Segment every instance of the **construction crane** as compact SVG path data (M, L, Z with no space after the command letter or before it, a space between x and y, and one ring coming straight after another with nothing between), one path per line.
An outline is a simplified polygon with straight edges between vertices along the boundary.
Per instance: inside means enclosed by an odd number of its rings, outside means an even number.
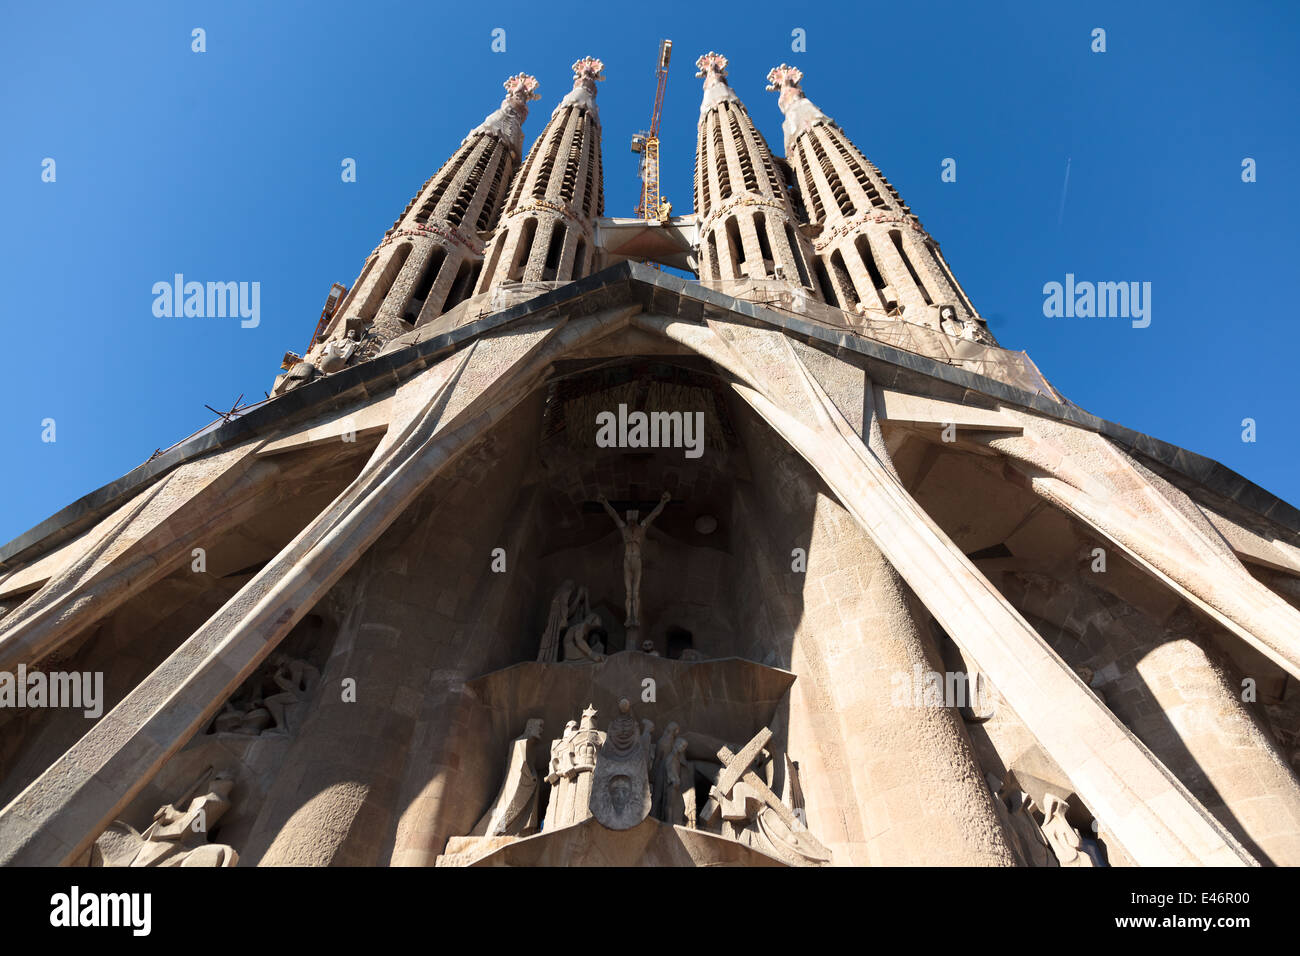
M649 129L634 135L631 142L631 151L641 156L639 172L642 183L641 195L635 213L640 219L666 221L671 215L671 205L660 193L659 129L672 46L672 41L664 38L660 45L656 71L657 85L653 110Z

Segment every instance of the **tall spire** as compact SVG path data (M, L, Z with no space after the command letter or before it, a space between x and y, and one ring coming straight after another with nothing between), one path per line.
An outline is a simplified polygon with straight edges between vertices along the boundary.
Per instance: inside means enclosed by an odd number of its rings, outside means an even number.
M422 186L364 264L362 272L307 355L295 376L278 383L279 391L321 372L328 373L376 355L389 340L442 314L470 295L481 270L485 243L495 228L522 149L522 125L528 114L528 102L538 99L536 77L521 73L506 79L503 103L468 134L449 160Z
M534 144L511 189L502 223L486 252L488 263L475 290L482 292L506 282L563 281L579 278L595 270L594 220L603 213L603 189L600 146L600 122L596 104L597 82L604 79L602 61L586 56L573 64L574 85L554 110L547 125Z
M697 59L697 77L704 80L698 132L695 177L695 207L700 229L700 277L705 280L783 280L817 294L806 264L811 250L797 229L797 219L784 181L767 144L727 80L727 57L712 51Z
M864 156L837 125L808 98L801 87L802 71L784 63L768 72L768 90L779 92L778 104L784 115L783 128L787 162L794 172L812 233L818 283L826 301L848 312L871 318L897 317L966 338L990 343L994 340L956 280L934 241L879 169Z

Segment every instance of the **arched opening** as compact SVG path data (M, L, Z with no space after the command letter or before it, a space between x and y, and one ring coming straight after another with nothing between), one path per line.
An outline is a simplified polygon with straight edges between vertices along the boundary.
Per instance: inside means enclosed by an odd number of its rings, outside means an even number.
M807 269L797 235L790 224L786 223L784 227L788 244L798 272L800 282L802 286L810 288L811 286Z
M868 237L864 233L854 240L854 247L864 265L882 307L888 312L897 308L897 303L891 290L887 289L887 284L884 279L875 260Z
M837 308L841 306L830 278L824 261L818 256L815 260L815 270L819 286L825 302Z
M418 319L440 271L446 259L446 250L440 246L433 246L431 250L402 315L404 320L414 322Z
M725 227L732 277L738 279L743 277L742 266L743 247L738 222L735 216L731 216L726 221Z
M576 279L587 275L586 262L586 255L587 247L584 237L579 237L576 243L573 263L572 278Z
M755 214L754 223L759 245L761 257L763 261L761 266L764 276L772 275L775 262L767 229L767 221L765 215L760 212Z
M523 279L525 272L537 226L537 219L528 217L523 224L520 231L519 238L507 279L511 281L519 281Z
M477 293L485 292L495 273L507 239L507 233L499 233L492 242L492 249L488 264L481 274L481 279Z
M403 242L398 244L385 265L375 284L363 303L359 312L360 317L367 322L372 321L404 265L412 249L411 242Z
M830 260L832 274L844 292L845 298L842 308L848 311L853 311L860 301L855 286L847 269L841 252L837 249L832 255Z
M920 292L924 302L928 305L932 304L932 299L925 286L909 258L902 243L901 233L897 230L891 230L889 235L912 280Z
M469 297L479 265L467 260L461 263L446 300L445 306L440 311L445 313Z
M552 281L559 278L559 267L567 233L567 229L562 221L556 220L553 224L543 269L542 281Z

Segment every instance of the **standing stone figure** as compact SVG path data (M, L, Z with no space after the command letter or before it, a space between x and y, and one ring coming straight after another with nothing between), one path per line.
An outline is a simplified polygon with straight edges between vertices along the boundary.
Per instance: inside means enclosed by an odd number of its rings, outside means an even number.
M546 663L553 662L559 659L561 642L569 628L589 615L590 611L587 587L576 587L572 580L566 579L557 590L553 598L546 628L543 634L537 660Z
M647 529L671 499L671 494L666 491L661 495L660 502L643 521L638 521L639 510L627 510L625 521L615 512L604 495L599 496L598 501L618 526L624 542L624 568L626 627L640 626L640 588L642 569L642 547Z
M596 766L597 755L606 737L595 726L596 709L590 705L583 711L581 723L575 727L574 722L570 721L562 738L552 744L551 772L546 777L553 787L544 826L547 831L581 822L591 816L589 802L592 789L592 774Z
M561 737L551 742L550 759L546 781L551 788L544 820L544 826L549 829L558 825L561 818L561 808L565 800L565 790L570 783L567 773L571 764L570 739L577 733L578 721L569 720L566 725Z
M668 763L672 756L680 731L679 725L675 722L670 722L656 744L654 763L652 774L652 815L663 820L665 787Z
M539 778L533 766L535 752L543 730L543 722L539 717L527 721L523 734L511 742L505 779L493 803L471 832L475 836L528 835L537 832L540 822L538 807Z
M694 767L686 756L688 742L685 737L677 739L666 761L662 820L669 825L684 826L694 829L696 825L696 808L694 788Z

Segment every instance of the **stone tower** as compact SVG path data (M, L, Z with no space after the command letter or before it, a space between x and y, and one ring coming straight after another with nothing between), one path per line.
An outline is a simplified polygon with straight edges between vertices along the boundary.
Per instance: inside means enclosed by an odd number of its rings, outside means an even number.
M588 56L573 64L574 86L552 113L550 121L529 152L527 159L511 189L500 227L489 248L488 262L477 289L484 292L505 282L569 281L588 274L595 259L594 221L603 214L600 119L596 104L597 82L604 79L602 61Z
M1300 512L1214 461L1087 413L1057 392L1028 357L990 340L934 245L882 176L800 91L797 70L775 69L795 190L725 82L725 60L704 56L696 215L666 221L602 217L596 59L579 60L574 84L519 170L520 125L536 84L523 75L507 82L507 99L416 197L278 394L199 431L0 547L0 863L8 865L1033 865L1300 865ZM101 706L48 706L15 689L80 687L103 675ZM467 292L486 239L488 264L455 323L430 320ZM699 263L700 282L636 262L635 249L662 265Z
M366 261L359 276L306 359L319 365L329 343L344 340L350 328L364 334L364 344L350 360L374 357L390 339L434 319L470 295L481 273L485 243L495 230L522 152L522 125L529 114L528 102L538 99L536 78L522 73L505 80L506 96L498 109L470 132L443 166L421 187ZM335 367L325 358L323 371L337 371Z
M780 279L804 287L819 298L808 267L810 248L797 229L798 222L787 189L766 141L758 131L740 99L727 83L727 58L711 51L697 60L698 76L705 81L698 125L695 173L695 206L700 238L700 278L707 280Z
M881 171L858 150L836 123L807 98L800 85L803 72L784 63L768 72L769 90L779 91L786 159L795 174L812 235L818 281L826 301L849 312L875 319L892 316L990 344L993 340L932 239Z

